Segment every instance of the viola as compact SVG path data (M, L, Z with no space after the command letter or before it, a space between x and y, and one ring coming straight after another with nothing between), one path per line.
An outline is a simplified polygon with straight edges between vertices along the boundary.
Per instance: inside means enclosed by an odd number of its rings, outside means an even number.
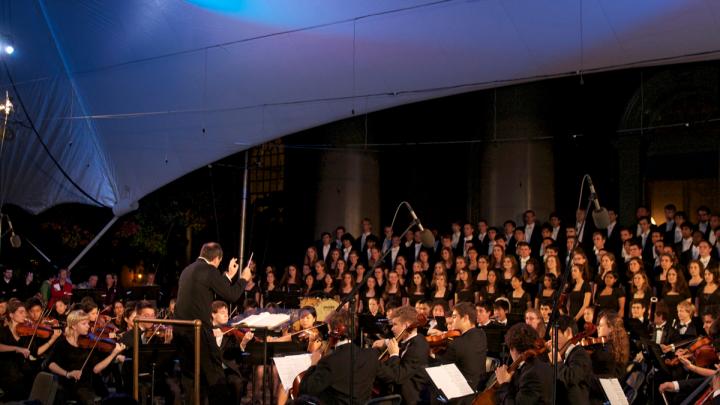
M427 317L424 314L418 313L415 321L411 323L405 328L396 336L394 338L398 342L402 340L406 334L408 330L412 330L426 325L428 321ZM379 360L383 361L390 357L385 356L388 350L387 347L380 356Z
M444 352L447 348L448 342L462 335L462 333L458 330L449 330L438 335L426 336L426 340L429 346L432 353L437 354Z
M224 334L230 334L228 335L233 336L237 339L238 343L242 341L246 333L237 328L229 326L221 326L220 329L223 335Z
M15 333L19 336L36 336L43 339L49 339L53 334L53 329L47 327L34 325L32 322L26 322L21 324L17 324L15 328Z
M586 347L596 345L603 345L607 343L609 339L605 336L601 336L603 337L587 337L580 340L578 344L583 347Z
M115 349L117 343L113 339L99 337L91 332L86 335L80 335L77 340L77 343L80 348L87 349L92 349L94 346L96 350L109 353Z
M717 355L713 346L712 341L709 337L704 336L699 338L688 348L688 352L694 360L693 364L697 365L698 367L707 368L711 367L717 360ZM680 360L679 356L674 358L665 360L665 364L668 366L676 366L680 364Z

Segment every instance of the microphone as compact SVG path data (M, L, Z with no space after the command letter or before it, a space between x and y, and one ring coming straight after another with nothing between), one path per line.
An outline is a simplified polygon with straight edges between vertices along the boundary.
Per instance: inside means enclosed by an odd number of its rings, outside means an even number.
M432 233L429 229L426 230L422 225L414 210L408 202L404 202L410 213L410 214L414 221L418 226L421 232L421 242L424 247L429 248L434 247L435 239Z
M19 248L21 245L21 241L20 237L16 234L15 233L12 224L8 215L5 215L6 218L10 229L11 234L10 239L10 243L13 248Z
M596 191L593 184L590 176L588 175L587 177L592 200L593 200L594 208L592 214L593 220L595 224L598 229L607 229L610 223L610 220L608 212L606 208L600 206Z

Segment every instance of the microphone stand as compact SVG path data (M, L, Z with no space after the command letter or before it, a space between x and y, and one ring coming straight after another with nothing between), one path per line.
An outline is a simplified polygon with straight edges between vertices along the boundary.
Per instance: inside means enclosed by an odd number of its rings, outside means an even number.
M391 249L387 249L373 265L372 267L366 271L361 282L356 284L349 294L344 297L336 308L335 312L339 312L345 303L349 303L350 311L353 311L350 317L349 333L350 337L350 362L349 385L349 404L353 404L354 389L354 374L355 354L354 341L356 324L355 319L355 297L361 287L365 285L367 281L374 273L374 269L380 265L391 251ZM411 229L420 222L417 220L413 220L400 236L401 240Z
M544 339L546 340L550 337L551 329L553 334L553 341L551 350L553 363L552 405L556 404L557 394L558 363L557 358L559 351L558 345L559 313L559 300L560 296L566 287L571 273L572 263L572 257L559 279L559 285L552 298L553 302L553 308L547 325L551 326L547 330ZM584 231L588 216L587 214L590 210L596 197L596 193L590 192L584 218L579 228L576 223L575 231L576 235L571 253L578 247L580 240L580 234Z

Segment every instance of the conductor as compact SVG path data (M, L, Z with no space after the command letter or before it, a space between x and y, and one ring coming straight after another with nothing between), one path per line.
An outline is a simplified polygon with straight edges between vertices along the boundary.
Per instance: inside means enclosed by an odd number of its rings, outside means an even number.
M204 396L209 394L211 403L225 399L228 393L221 359L214 347L215 339L212 333L211 310L212 302L216 299L234 302L240 299L247 283L252 277L250 268L246 266L236 283L231 282L239 269L236 257L230 260L227 271L221 273L218 268L223 259L223 252L219 243L209 242L203 245L198 259L183 270L180 276L175 315L176 320L191 320L198 319L202 321L202 326L200 347L201 385ZM194 368L193 331L191 327L176 327L174 332L180 354L185 386L189 388L193 384L187 384Z

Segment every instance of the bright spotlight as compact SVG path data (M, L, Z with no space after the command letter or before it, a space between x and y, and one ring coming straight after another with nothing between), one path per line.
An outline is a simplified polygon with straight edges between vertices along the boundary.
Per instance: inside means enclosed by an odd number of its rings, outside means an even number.
M12 45L8 45L4 47L4 49L5 53L9 55L13 54L15 50L13 46Z

